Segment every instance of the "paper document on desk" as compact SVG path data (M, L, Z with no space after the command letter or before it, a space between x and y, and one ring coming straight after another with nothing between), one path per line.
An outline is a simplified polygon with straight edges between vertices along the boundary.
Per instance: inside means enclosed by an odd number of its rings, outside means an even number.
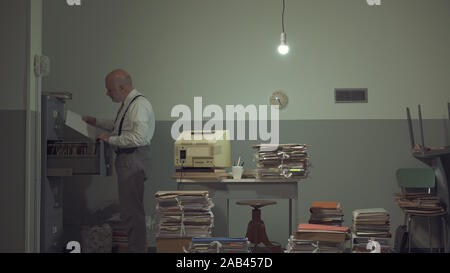
M68 110L66 115L66 119L65 124L78 132L91 139L94 140L96 139L96 129L95 127L88 124L82 120L82 116L69 110Z

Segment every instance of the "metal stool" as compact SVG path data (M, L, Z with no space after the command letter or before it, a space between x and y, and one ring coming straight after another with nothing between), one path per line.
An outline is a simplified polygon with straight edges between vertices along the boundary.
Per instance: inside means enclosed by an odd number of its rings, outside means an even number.
M258 244L262 243L268 248L270 252L275 253L281 253L281 246L274 244L269 240L265 229L265 225L261 218L261 212L260 208L269 205L273 205L277 203L275 201L261 200L247 200L245 201L239 201L235 203L238 205L247 205L253 207L252 214L252 219L248 224L246 236L250 242L254 244L254 252L256 252Z

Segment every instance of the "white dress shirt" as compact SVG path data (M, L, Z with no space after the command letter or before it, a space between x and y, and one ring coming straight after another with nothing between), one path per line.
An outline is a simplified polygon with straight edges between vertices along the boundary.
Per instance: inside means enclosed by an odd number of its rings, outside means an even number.
M130 106L130 103L135 96L142 95L134 88L128 95L124 101L115 121L110 119L97 119L96 125L101 128L107 130L112 133L109 139L109 143L122 148L137 147L150 145L155 129L155 117L151 103L144 97L136 98ZM118 137L120 123L125 111L129 105L128 110L123 121L121 135Z

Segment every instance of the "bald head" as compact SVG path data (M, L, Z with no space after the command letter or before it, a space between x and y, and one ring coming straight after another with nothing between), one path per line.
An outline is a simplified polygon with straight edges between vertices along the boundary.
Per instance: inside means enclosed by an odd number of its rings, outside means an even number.
M134 88L132 82L131 77L127 71L120 69L116 69L111 72L106 76L105 81L105 86L107 90L107 95L111 97L114 102L123 102L128 95Z

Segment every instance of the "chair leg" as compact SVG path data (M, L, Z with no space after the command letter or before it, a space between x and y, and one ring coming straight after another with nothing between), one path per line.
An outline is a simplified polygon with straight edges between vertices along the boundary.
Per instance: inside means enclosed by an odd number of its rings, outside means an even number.
M431 230L431 217L427 217L428 219L428 232L430 251L431 254L432 252L432 245Z
M412 226L411 223L412 219L411 216L408 215L407 229L408 233L408 253L411 253L411 230Z
M448 245L448 230L447 221L446 217L443 217L444 225L445 229L444 227L444 234L445 238L444 245L444 249L445 253L448 253L449 252Z
M442 236L444 237L443 241L444 253L446 253L448 252L447 245L447 234L448 236L447 230L447 226L445 216L441 216L440 219L441 219L442 227L441 226L442 230L441 235Z
M443 230L444 232L443 227L441 224L441 228L440 226L441 230L440 235L438 249L439 247L439 253L441 253L441 251L442 241L446 239L442 237L446 237L444 236L443 235ZM444 245L444 252L445 250L445 243ZM438 217L441 219L442 219L442 217Z

